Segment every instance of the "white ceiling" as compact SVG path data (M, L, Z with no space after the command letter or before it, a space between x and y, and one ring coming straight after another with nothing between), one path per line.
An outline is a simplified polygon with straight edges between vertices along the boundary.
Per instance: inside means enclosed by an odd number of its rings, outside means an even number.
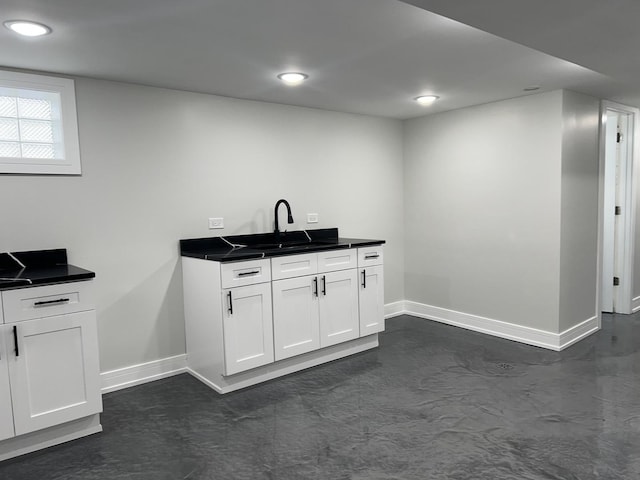
M55 0L2 0L1 20L30 19L50 25L54 33L42 38L24 39L0 27L0 65L143 84L241 98L403 119L523 95L523 87L541 85L542 91L567 88L609 98L622 98L640 68L637 62L625 68L602 59L592 37L588 46L574 45L572 34L585 34L576 18L561 19L572 12L557 5L523 14L510 4L527 5L519 0L415 0L410 3L419 4L544 51L584 65L583 67L396 0ZM304 85L294 88L284 86L274 77L285 70L304 71L311 77ZM442 98L427 110L411 100L417 95L434 93ZM596 0L563 0L570 5L604 3ZM594 7L592 23L603 9ZM573 29L563 28L569 19ZM495 3L496 11L486 7Z
M550 1L510 0L403 0L409 3L549 54L578 64L610 77L597 91L601 97L640 107L640 2L636 0L572 0Z

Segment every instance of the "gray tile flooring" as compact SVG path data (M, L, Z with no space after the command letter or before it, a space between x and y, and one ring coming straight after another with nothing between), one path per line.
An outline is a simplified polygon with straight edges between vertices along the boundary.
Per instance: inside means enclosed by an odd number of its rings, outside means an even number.
M640 479L640 316L605 316L603 330L560 354L407 316L389 320L378 349L225 396L220 396L186 374L106 395L104 399L103 433L0 464L0 480L182 479L240 479L435 480Z

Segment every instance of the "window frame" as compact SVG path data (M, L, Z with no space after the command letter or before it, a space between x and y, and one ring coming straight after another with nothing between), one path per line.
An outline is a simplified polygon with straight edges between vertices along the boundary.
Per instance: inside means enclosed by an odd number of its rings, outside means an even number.
M0 157L0 174L35 174L58 175L81 175L81 168L74 80L67 78L0 70L0 87L4 88L58 94L60 98L60 121L62 130L63 158L51 159L43 159Z

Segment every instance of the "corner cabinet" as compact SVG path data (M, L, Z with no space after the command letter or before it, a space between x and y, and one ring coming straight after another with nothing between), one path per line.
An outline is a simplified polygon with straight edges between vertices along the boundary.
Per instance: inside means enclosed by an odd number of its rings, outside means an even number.
M99 365L96 317L93 305L92 280L3 291L1 295L4 322L0 327L0 441L0 460L8 458L100 431L99 414L102 410L99 374Z
M378 346L377 333L384 330L384 314L382 263L382 245L373 247L341 249L234 262L219 262L189 257L182 258L188 371L221 394L229 392ZM374 262L372 255L378 255Z

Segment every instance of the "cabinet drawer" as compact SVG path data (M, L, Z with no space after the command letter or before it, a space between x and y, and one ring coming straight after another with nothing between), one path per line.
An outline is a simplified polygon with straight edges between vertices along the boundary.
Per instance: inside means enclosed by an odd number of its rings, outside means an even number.
M221 267L221 282L223 288L230 288L267 282L271 281L271 276L270 261L266 259L255 260L229 263L223 263Z
M93 284L91 280L81 282L73 282L12 290L2 291L2 299L5 323L9 323L77 312L90 310L94 309Z
M315 274L318 272L318 263L317 254L313 253L311 254L305 254L277 257L271 258L272 276L273 280L277 280Z
M325 273L335 271L357 268L357 253L356 249L342 249L340 250L333 250L318 253L318 273Z
M383 245L379 245L375 246L358 248L358 267L363 267L383 264Z

